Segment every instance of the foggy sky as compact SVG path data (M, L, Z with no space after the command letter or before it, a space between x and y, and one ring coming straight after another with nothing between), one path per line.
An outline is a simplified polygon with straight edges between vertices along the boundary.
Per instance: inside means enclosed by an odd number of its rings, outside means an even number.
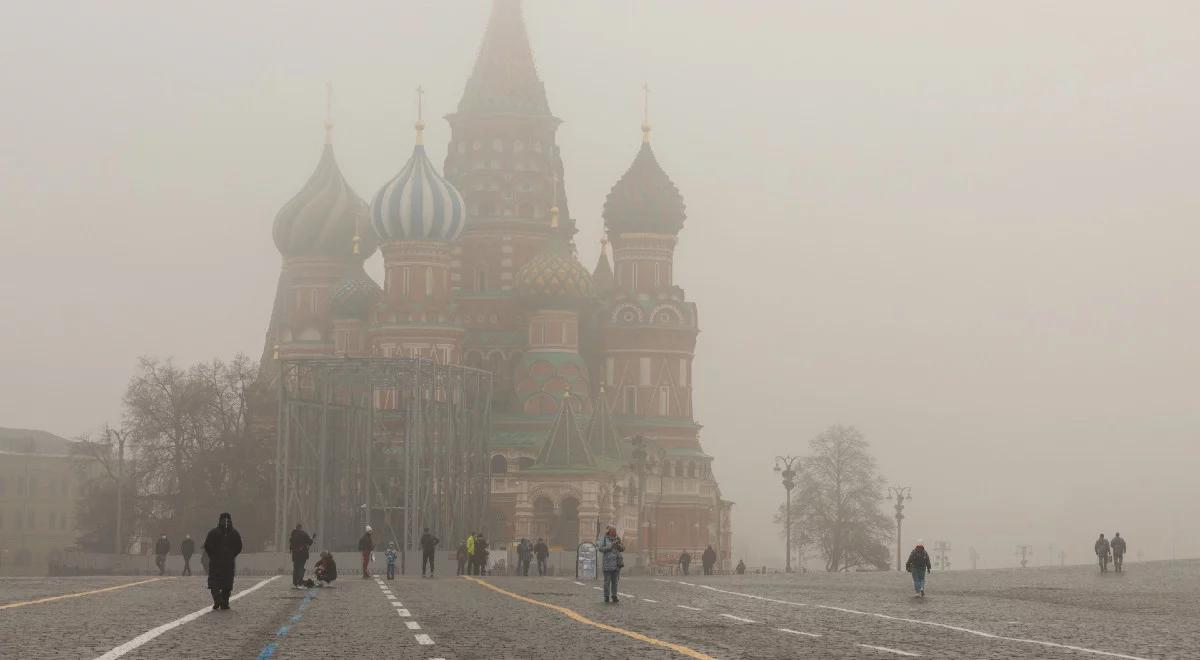
M552 110L565 121L558 133L582 261L595 264L604 196L632 160L640 140L641 83L650 81L654 151L685 197L689 215L677 251L676 279L700 307L695 410L725 496L735 501L735 559L782 564L781 541L768 520L784 494L770 468L776 453L804 453L811 436L833 423L856 424L872 444L888 482L913 486L904 541L949 539L959 569L974 545L984 566L1014 565L1014 545L1031 542L1039 565L1049 543L1069 551L1068 561L1089 561L1095 534L1122 531L1133 558L1200 555L1198 455L1200 144L1200 44L1195 3L850 3L527 0L524 12ZM260 351L280 262L269 232L275 213L308 178L321 152L326 80L334 82L335 149L342 171L360 196L367 199L404 164L412 148L415 86L424 85L428 150L440 169L450 131L440 116L455 109L481 39L489 2L3 3L0 10L0 287L0 426L39 428L69 436L119 418L121 394L139 355L173 356L181 363Z

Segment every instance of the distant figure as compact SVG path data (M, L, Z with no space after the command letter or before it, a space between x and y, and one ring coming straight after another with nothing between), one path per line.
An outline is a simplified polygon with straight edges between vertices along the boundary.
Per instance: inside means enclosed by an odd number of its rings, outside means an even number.
M489 543L481 532L476 539L477 575L487 575L489 552Z
M184 567L181 575L191 576L192 572L190 568L190 560L195 551L195 544L189 533L185 534L185 538L181 543L180 549L184 562Z
M735 570L738 575L744 575L746 571L746 566L742 560L739 560Z
M518 573L523 576L528 576L529 570L532 560L533 550L533 546L528 538L522 538L518 544L517 550L518 558Z
M467 542L465 541L459 544L456 555L457 565L457 575L463 575L466 573L466 569L468 557Z
M603 556L602 564L604 579L603 593L606 602L619 603L618 588L620 571L624 564L623 557L624 546L614 527L608 526L605 534L597 542L597 548Z
M157 541L155 545L155 562L159 570L159 576L164 575L166 559L171 547L171 545L165 533Z
M397 557L397 549L394 541L389 541L385 550L386 572L386 579L391 580L395 580L395 569Z
M545 576L547 571L547 559L549 555L549 549L543 538L539 537L533 549L537 562L538 572L539 576Z
M705 575L712 575L714 566L717 560L717 554L711 545L708 545L701 558Z
M1107 567L1109 559L1109 553L1111 549L1109 541L1105 539L1102 532L1094 545L1094 550L1098 558L1102 574L1107 571Z
M362 557L362 579L369 579L370 575L368 571L368 568L374 548L372 533L373 529L370 525L366 525L364 533L357 545Z
M684 576L689 576L689 568L692 558L685 548L680 555L678 562Z
M434 578L434 563L436 546L440 543L440 539L430 533L429 528L425 527L419 542L422 552L422 577L425 577L425 572L426 564L428 564L430 578Z
M912 574L914 590L919 596L924 597L925 576L927 572L931 572L932 566L930 558L923 544L923 541L919 541L911 552L906 563L906 570Z
M291 533L289 539L289 547L293 563L293 589L304 589L304 583L305 565L309 556L310 548L314 541L303 529L302 525L298 523Z
M233 527L231 515L227 513L221 513L217 527L209 531L203 546L209 558L209 568L208 585L214 600L213 609L230 610L229 602L236 568L235 559L242 549L242 540L237 530Z
M317 585L320 587L332 586L332 582L337 579L337 570L336 563L331 552L326 551L321 553L320 558L314 568L314 573L317 579Z
M1123 572L1123 558L1127 548L1125 540L1121 537L1119 532L1116 532L1110 544L1112 554L1115 572Z

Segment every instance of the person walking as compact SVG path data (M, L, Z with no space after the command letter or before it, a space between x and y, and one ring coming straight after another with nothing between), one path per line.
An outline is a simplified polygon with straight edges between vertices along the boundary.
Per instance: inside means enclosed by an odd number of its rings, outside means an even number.
M529 539L523 537L518 544L517 551L519 563L519 574L523 576L528 576L533 553L532 544Z
M1102 573L1107 572L1108 559L1111 548L1109 541L1105 539L1102 532L1094 545L1094 550L1098 558Z
M685 548L679 556L679 564L684 576L689 576L689 567L692 560L690 553Z
M468 535L466 540L467 560L467 575L476 575L476 540L475 533L473 532Z
M931 572L932 568L930 557L926 551L922 540L918 542L910 554L906 563L906 570L912 574L914 590L921 598L925 596L924 589L926 573Z
M293 589L304 589L304 584L305 565L309 556L310 548L314 541L303 529L302 524L298 523L291 533L289 539L289 547L293 563L293 572L292 579Z
M386 571L386 580L395 580L395 569L397 557L397 552L396 543L393 541L389 541L385 551Z
M190 560L195 551L195 544L189 533L185 534L185 538L181 543L180 549L184 562L184 567L181 575L191 576L192 572L190 568Z
M458 546L456 554L457 566L457 571L456 575L465 575L467 563L468 558L467 545L466 541L464 541Z
M364 534L360 539L358 543L358 550L360 551L362 559L362 579L369 579L370 575L368 571L368 568L374 548L373 537L372 535L373 529L370 525L366 525Z
M708 545L701 558L703 567L704 575L713 575L713 569L717 560L717 554L711 545Z
M428 564L430 578L434 578L435 552L436 546L440 543L440 539L430 533L429 528L425 527L419 542L422 552L422 577L425 577L425 572L426 564Z
M242 550L242 540L238 531L233 527L231 515L226 512L220 514L217 526L208 532L203 547L209 558L208 586L214 601L213 609L230 610L229 602L236 569L236 557Z
M545 576L547 571L547 559L549 555L549 549L543 538L539 537L534 547L534 554L536 558L538 571L539 576Z
M165 574L165 565L167 556L170 550L171 545L166 534L162 534L155 544L155 562L159 570L160 576Z
M1115 572L1123 572L1123 557L1126 552L1127 548L1125 540L1121 536L1119 532L1116 532L1110 543L1110 547L1113 559L1113 563Z
M605 602L619 603L618 589L620 570L624 567L623 556L624 547L621 539L617 534L616 528L610 525L603 536L597 542L597 547L603 556L602 564L604 579L603 591Z

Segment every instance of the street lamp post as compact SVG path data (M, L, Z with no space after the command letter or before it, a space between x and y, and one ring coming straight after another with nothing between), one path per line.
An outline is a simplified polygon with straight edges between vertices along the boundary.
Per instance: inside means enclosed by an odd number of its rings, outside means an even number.
M792 561L791 548L792 537L791 530L791 492L795 486L796 467L800 461L798 456L776 456L774 470L782 475L782 483L785 489L785 549L786 553L785 566L785 573L792 573L791 559Z
M911 500L911 487L903 486L894 486L889 488L889 497L895 497L895 516L897 527L897 548L896 553L897 571L902 570L901 559L901 528L904 517L903 512L905 500Z
M645 476L647 457L647 452L645 446L645 438L639 434L632 438L633 449L632 454L632 466L638 478L638 531L639 535L638 542L639 552L643 559L643 566L648 567L648 561L646 538L648 530L644 525L644 508Z

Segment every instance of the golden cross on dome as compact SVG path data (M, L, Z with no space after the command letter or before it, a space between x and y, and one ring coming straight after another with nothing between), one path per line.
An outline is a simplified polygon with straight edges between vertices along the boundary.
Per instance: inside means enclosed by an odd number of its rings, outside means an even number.
M417 105L418 117L415 125L416 133L416 144L423 144L423 130L425 126L423 119L423 96L425 92L422 86L419 85L416 89L417 99Z
M327 81L326 86L326 116L324 125L325 129L325 140L326 144L331 144L333 124L332 115L332 102L333 90L331 81Z
M643 134L643 142L649 142L649 136L651 128L649 120L649 96L651 91L647 82L642 85L643 95L643 106L644 104L643 122L641 127Z

